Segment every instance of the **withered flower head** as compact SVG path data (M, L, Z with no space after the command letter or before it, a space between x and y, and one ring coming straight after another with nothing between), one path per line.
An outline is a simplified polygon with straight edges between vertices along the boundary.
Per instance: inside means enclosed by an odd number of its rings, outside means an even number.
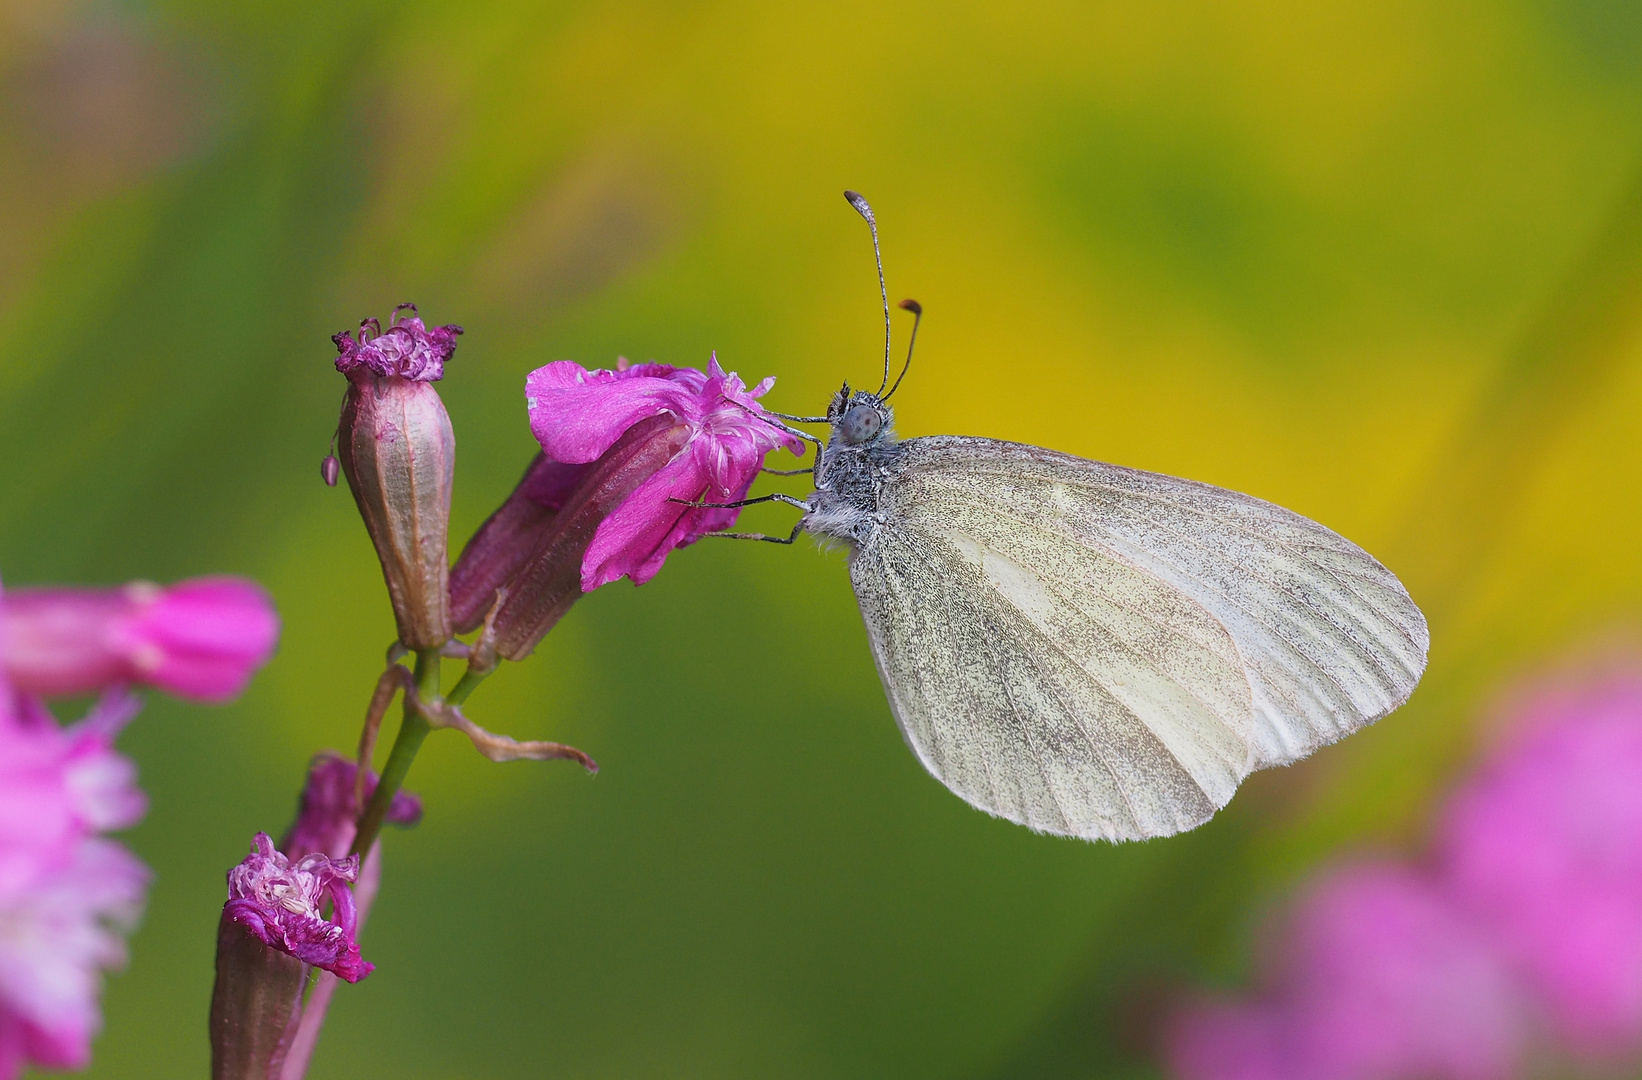
M381 562L403 645L414 650L437 649L452 636L447 600L447 532L454 467L454 435L447 412L432 382L440 378L462 328L449 325L428 330L416 316L396 320L402 304L386 333L373 318L361 323L358 342L348 332L334 336L340 354L335 366L350 379L338 430L338 457Z

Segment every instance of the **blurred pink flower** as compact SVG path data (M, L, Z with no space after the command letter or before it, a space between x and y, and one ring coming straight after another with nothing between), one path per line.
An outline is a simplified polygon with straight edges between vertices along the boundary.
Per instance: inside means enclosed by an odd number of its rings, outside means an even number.
M1313 1077L1448 1077L1471 1080L1510 1076L1521 1048L1521 1011L1506 965L1439 885L1414 870L1388 863L1342 867L1313 886L1296 907L1287 942L1289 991L1302 1019L1301 1054L1313 1064Z
M163 589L143 582L114 590L72 589L20 590L0 598L0 1080L12 1080L25 1065L81 1069L90 1063L90 1042L99 1027L100 972L124 963L124 939L142 908L150 873L129 851L95 833L130 826L147 808L131 762L114 750L114 738L140 706L126 684L143 681L195 698L218 701L236 693L273 648L278 623L264 593L249 581L204 578ZM102 697L82 722L60 727L38 695L82 693L101 689Z
M1267 1002L1204 1000L1195 1001L1172 1017L1165 1035L1165 1052L1171 1076L1186 1080L1301 1080L1291 1054L1283 1043L1288 1021L1280 1006Z
M91 1039L100 1025L98 1006L100 972L125 962L123 934L132 928L141 909L148 879L147 869L119 845L93 836L95 830L132 825L146 809L131 763L112 749L113 737L136 710L136 700L122 691L108 694L82 723L62 730L40 703L10 688L0 662L0 1080L12 1080L26 1064L79 1069L89 1064Z
M279 848L290 859L316 852L338 859L347 854L354 837L356 821L360 809L355 800L356 764L334 753L321 753L313 759L301 797L298 816ZM422 817L422 804L417 796L401 790L395 793L385 819L390 825L409 826L417 824ZM371 771L366 778L364 797L367 801L376 788L378 776Z
M1433 1080L1494 1080L1512 1075L1521 1050L1521 1008L1506 965L1436 884L1414 871L1388 862L1340 867L1307 889L1284 924L1281 955L1269 957L1271 992L1256 1003L1208 1005L1184 1012L1174 1027L1168 1050L1176 1074L1186 1080Z
M1512 736L1455 795L1439 821L1438 850L1444 874L1481 922L1520 967L1558 1033L1579 1054L1598 1058L1636 1050L1642 1039L1642 675L1621 672L1581 687L1544 690L1518 706Z
M71 860L74 846L93 831L126 828L140 820L146 809L146 799L135 784L135 766L112 748L115 734L136 711L137 703L129 694L117 693L106 696L83 722L63 730L37 702L13 696L9 713L0 716L0 895L7 895L44 872Z
M266 594L254 583L236 577L195 578L165 588L141 581L116 589L58 588L21 589L10 592L0 613L0 651L9 680L21 692L40 695L66 695L92 692L117 683L146 683L190 699L219 703L236 696L271 653L278 637L278 619Z
M278 851L267 833L257 833L248 858L228 872L228 899L223 912L268 946L355 983L369 974L375 967L362 959L356 937L357 914L350 884L358 878L359 856L335 860L315 851L293 861ZM321 912L327 899L334 906L329 920Z
M732 525L740 511L686 506L670 500L729 502L744 498L768 452L782 445L801 454L803 442L763 419L756 399L772 388L773 377L748 390L736 374L724 372L714 356L707 372L658 364L643 364L590 372L572 361L557 361L529 374L526 391L531 427L550 464L585 465L595 461L637 423L667 413L691 429L686 447L627 496L599 525L582 561L581 586L586 592L626 575L639 585L655 576L670 551ZM537 501L547 506L568 496L578 478L575 471L547 470L541 475Z
M118 843L95 838L82 838L62 851L62 861L28 881L0 890L0 1079L13 1080L25 1064L81 1070L90 1064L90 1042L100 1027L98 1004L101 971L125 964L124 938L140 916L149 876L147 868Z
M377 318L368 318L361 323L357 342L350 331L332 335L340 355L335 362L336 369L345 375L363 367L378 376L397 376L424 382L439 381L443 375L443 366L453 355L462 326L446 325L428 329L416 314L415 304L405 303L396 308L390 318L390 328L384 333ZM400 319L398 314L407 308L414 313L411 317Z

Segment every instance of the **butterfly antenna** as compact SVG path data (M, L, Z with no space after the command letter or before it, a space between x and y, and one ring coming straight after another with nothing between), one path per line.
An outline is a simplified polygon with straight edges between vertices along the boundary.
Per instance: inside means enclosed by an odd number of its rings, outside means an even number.
M865 219L871 232L883 306L886 336L883 375L878 395L882 395L887 384L890 367L891 341L891 327L890 312L875 217L871 207L858 192L847 190L843 194L857 212Z
M918 301L909 298L899 302L898 307L913 313L915 320L910 339L908 351L903 369L889 393L883 396L882 400L887 402L899 388L909 368L916 340L917 333L923 311Z

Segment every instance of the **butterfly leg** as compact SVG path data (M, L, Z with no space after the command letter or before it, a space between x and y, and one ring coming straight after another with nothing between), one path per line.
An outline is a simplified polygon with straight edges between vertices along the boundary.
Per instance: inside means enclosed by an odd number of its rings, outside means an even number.
M738 508L756 504L775 501L785 503L806 511L811 509L808 503L784 494L771 494L759 497L724 503L686 500L671 498L668 501L693 507L706 508Z
M761 467L761 472L768 474L781 476L810 475L814 474L814 466L806 468L786 470Z
M809 433L790 426L773 417L777 415L764 411L756 411L738 402L731 402L753 417L796 437L814 444L817 448L818 453L825 448L825 443L818 437ZM826 422L825 418L817 418L812 421L808 418L801 418L805 422Z
M795 525L791 534L786 538L757 533L710 532L705 534L706 537L763 541L787 545L795 544L797 538L803 531L803 526L801 522Z

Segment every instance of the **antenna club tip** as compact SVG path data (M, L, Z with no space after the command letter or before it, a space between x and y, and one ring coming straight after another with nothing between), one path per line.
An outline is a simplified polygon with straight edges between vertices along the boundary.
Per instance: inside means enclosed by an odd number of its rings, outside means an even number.
M876 222L872 209L863 196L852 190L845 190L844 196L854 209L870 222Z
M898 308L911 312L916 316L921 316L923 309L921 304L916 300L911 298L907 298L898 303Z

